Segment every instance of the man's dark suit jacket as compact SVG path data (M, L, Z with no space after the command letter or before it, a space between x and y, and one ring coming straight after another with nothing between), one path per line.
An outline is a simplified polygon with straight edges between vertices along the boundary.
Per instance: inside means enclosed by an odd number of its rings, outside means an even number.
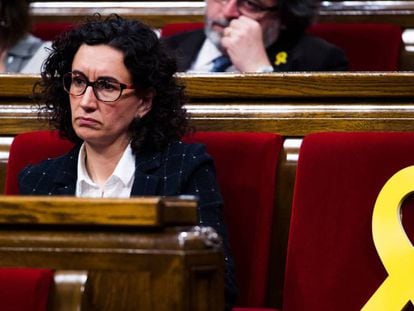
M204 146L199 144L185 144L181 142L173 142L163 152L149 152L136 155L135 177L130 196L152 195L159 196L193 195L198 197L199 201L198 208L199 224L205 226L211 226L222 236L224 246L226 270L226 304L230 307L234 302L237 291L234 276L233 260L230 254L225 226L222 215L222 198L216 180L213 160L206 152ZM58 158L45 160L39 164L26 167L19 175L19 190L21 195L75 195L77 178L77 165L80 146L79 144L67 154Z
M319 38L305 34L297 35L285 33L281 33L280 38L273 44L267 48L267 53L275 72L290 71L343 71L348 69L348 61L343 51L339 48ZM182 33L163 39L167 46L174 52L177 59L178 71L187 71L196 58L206 37L203 30L197 30Z

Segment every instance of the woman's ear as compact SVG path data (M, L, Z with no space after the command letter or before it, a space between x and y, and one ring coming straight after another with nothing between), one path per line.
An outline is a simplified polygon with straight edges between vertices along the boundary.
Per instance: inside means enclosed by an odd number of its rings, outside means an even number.
M154 96L155 96L155 91L151 90L144 93L144 91L140 96L138 106L136 113L136 117L142 118L144 116L151 110Z

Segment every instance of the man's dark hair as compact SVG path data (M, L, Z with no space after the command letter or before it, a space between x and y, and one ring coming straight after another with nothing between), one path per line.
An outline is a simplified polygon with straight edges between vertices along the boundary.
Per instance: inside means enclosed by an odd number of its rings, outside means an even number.
M154 94L151 110L142 118L134 120L130 126L131 146L135 153L141 150L154 151L163 149L172 141L180 139L186 132L188 128L187 114L183 107L184 101L184 87L178 84L174 75L176 71L176 62L166 51L156 34L150 27L136 20L127 20L116 15L112 15L104 19L96 14L85 23L64 33L54 41L51 53L47 59L41 74L43 80L34 88L41 91L37 95L43 105L43 110L52 125L59 130L60 135L76 143L82 142L72 127L69 95L64 91L62 77L66 73L71 71L73 59L79 48L82 44L93 45L105 44L121 51L124 55L124 63L132 77L132 81L138 95L144 96L150 92Z
M318 12L319 6L319 0L278 0L279 15L280 17L282 26L284 31L291 33L303 33L309 26L313 21Z

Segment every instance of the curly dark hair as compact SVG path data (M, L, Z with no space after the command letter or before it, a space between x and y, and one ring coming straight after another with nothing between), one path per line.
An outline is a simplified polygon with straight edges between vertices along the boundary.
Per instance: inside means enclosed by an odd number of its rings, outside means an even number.
M148 26L136 20L128 20L116 15L105 18L95 14L84 23L59 36L53 43L51 52L45 63L41 74L42 80L35 87L35 95L42 103L41 114L45 114L50 124L58 130L60 135L76 143L81 143L80 139L76 134L72 126L69 96L64 90L62 76L71 70L73 59L79 48L83 44L93 45L106 44L123 52L125 65L131 75L135 89L139 94L154 93L151 110L142 118L133 121L129 128L132 149L136 154L139 150L156 151L162 150L169 143L175 140L179 140L188 130L188 116L186 110L182 107L185 101L184 86L178 83L174 75L177 69L175 59L169 55L153 30Z
M282 27L286 32L300 34L304 32L311 24L314 20L318 12L320 4L318 0L278 0L277 4Z
M31 26L29 12L29 3L25 0L15 0L13 1L0 1L0 51L7 49L14 45L27 34L30 30Z

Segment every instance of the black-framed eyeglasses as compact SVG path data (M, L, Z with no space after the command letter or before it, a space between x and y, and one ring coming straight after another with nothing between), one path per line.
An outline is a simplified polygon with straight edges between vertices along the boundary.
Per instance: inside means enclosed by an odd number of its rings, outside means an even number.
M252 0L237 0L236 3L240 13L246 16L250 17L254 19L258 18L262 18L267 12L274 12L278 10L278 6L277 5L269 7L267 7L256 1ZM230 0L212 0L223 5L227 4Z
M110 78L99 78L95 81L89 81L87 77L83 73L79 72L69 72L63 75L63 84L65 91L71 95L75 96L79 96L83 95L86 91L87 87L91 86L93 90L95 97L99 100L103 102L112 102L116 101L121 97L123 90L128 89L134 89L134 85L129 85L122 83Z

